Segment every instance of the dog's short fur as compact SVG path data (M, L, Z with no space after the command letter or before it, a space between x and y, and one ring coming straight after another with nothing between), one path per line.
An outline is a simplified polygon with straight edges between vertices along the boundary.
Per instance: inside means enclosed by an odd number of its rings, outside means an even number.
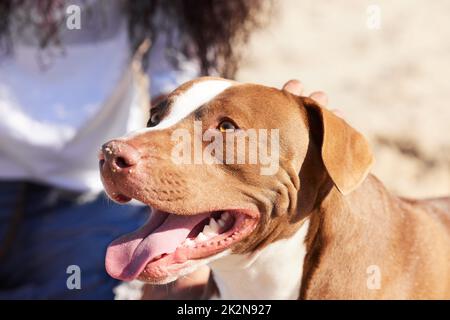
M176 90L152 112L155 126L113 141L106 145L110 152L105 154L106 163L101 169L105 188L112 197L118 193L137 199L156 208L173 214L188 215L226 208L241 208L259 213L258 224L251 234L213 258L203 259L198 264L209 263L213 272L208 293L221 298L316 299L433 299L450 298L450 202L449 198L423 201L400 198L388 192L381 182L369 173L373 158L369 145L363 136L337 116L308 98L295 96L285 91L253 84L244 84L216 78L201 78L187 83ZM261 176L258 165L194 165L174 164L170 157L174 143L171 139L172 131L182 128L192 131L193 120L201 120L205 128L214 128L223 117L231 119L242 128L280 129L280 160L278 172L272 176ZM127 156L136 157L133 170L112 170L111 159L128 148L132 149ZM189 271L195 269L197 261L193 261L189 266ZM170 280L176 279L178 275L172 273Z

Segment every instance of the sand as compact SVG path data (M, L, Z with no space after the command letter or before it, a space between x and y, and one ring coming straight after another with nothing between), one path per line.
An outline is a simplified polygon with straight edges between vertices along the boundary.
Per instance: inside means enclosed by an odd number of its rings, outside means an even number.
M253 36L245 52L245 58L237 80L280 87L287 79L298 78L303 82L307 91L324 90L330 97L330 108L338 108L343 111L346 119L369 139L374 151L376 162L372 172L380 178L391 191L404 196L423 197L450 195L450 70L450 1L442 0L427 1L419 0L412 2L407 0L385 1L372 1L350 0L343 2L319 1L277 0L276 5L277 9L269 26ZM377 5L380 11L379 29L369 28L367 23L369 18L368 5Z

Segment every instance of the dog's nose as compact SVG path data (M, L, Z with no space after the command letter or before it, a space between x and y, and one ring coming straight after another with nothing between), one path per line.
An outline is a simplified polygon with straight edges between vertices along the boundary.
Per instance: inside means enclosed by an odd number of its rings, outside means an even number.
M121 171L125 169L128 169L134 166L139 162L140 158L140 154L138 150L129 144L125 142L117 140L113 140L106 143L102 146L102 153L100 157L100 161L101 165L103 160L105 162L115 171Z

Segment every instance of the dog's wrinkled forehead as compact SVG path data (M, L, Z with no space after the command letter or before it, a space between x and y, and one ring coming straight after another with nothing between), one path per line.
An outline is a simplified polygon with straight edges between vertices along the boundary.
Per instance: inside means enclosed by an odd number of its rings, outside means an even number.
M171 93L168 98L151 110L151 116L148 130L162 130L173 126L213 99L228 88L237 84L236 82L229 80L219 78L205 77L189 82L181 86ZM151 118L155 115L154 119Z

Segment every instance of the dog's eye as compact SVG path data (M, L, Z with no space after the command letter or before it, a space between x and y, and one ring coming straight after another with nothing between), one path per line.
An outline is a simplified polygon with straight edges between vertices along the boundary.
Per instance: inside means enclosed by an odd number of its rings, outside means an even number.
M158 112L154 112L151 116L147 124L147 127L153 127L157 125L160 121L160 113Z
M147 123L147 127L153 127L159 124L164 117L167 112L169 105L168 99L165 98L150 109L150 118L148 122ZM160 100L160 97L155 99Z
M223 121L219 123L218 127L217 127L219 131L224 132L229 131L233 131L237 129L237 127L234 123L229 120L223 120Z

